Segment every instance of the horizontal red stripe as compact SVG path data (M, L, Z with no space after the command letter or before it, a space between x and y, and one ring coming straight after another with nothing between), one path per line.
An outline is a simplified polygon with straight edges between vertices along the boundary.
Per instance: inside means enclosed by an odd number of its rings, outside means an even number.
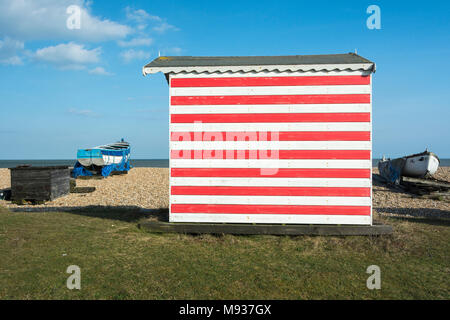
M230 96L171 96L171 105L250 105L279 104L331 104L354 103L370 103L370 94L320 94L318 95L252 95Z
M253 159L347 159L370 160L370 150L171 150L171 159Z
M293 76L291 77L244 77L202 78L177 78L171 79L171 87L218 87L263 86L307 86L330 85L366 85L370 84L370 76Z
M331 196L366 197L370 197L370 188L352 187L254 187L224 186L171 186L171 195L231 195L240 196L244 195L249 196Z
M279 140L282 141L370 141L370 131L353 131L344 132L346 131L338 132L317 132L279 132Z
M325 132L318 131L316 132L272 132L267 132L189 132L171 132L171 141L273 141L271 140L280 141L370 141L370 131L347 131Z
M271 178L269 177L278 178L371 178L371 169L301 169L279 168L274 175L261 175L261 169L257 168L171 168L171 177L260 177Z
M222 213L235 214L270 214L319 215L370 215L370 206L306 206L284 205L223 205L201 204L171 204L171 213L203 213L218 214Z
M262 123L285 122L370 122L370 113L283 113L262 113L258 114L171 114L171 123L192 123L196 122L211 123Z

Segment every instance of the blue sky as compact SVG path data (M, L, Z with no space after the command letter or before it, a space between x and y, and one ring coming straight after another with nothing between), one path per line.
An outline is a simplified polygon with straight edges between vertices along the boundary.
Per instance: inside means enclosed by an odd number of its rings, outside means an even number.
M450 108L448 71L450 67L450 4L446 1L220 1L144 1L20 0L14 1L0 0L0 159L73 159L77 149L112 142L123 137L132 143L133 158L168 158L168 86L162 74L142 77L142 66L160 55L276 55L319 54L356 52L378 64L373 80L373 157L377 158L384 154L391 157L423 151L427 147L443 158L450 158ZM379 5L381 12L381 30L369 30L366 25L368 5ZM81 8L80 29L68 29L66 8L75 4Z

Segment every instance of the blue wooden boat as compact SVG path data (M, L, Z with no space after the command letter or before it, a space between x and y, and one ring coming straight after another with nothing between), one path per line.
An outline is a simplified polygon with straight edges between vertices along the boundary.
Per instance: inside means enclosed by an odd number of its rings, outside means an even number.
M130 157L130 144L122 139L120 142L113 143L99 146L87 149L79 149L77 152L77 163L75 164L72 176L76 178L78 176L89 176L95 174L100 174L103 176L108 176L113 171L120 171L127 172L131 167L129 163Z

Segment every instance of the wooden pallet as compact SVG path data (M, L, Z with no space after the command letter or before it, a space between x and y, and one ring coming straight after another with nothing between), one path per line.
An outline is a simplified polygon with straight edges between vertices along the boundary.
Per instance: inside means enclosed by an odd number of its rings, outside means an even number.
M441 181L434 179L425 179L406 177L402 177L401 184L409 191L415 194L422 195L450 196L450 183L445 181Z
M196 234L224 234L247 235L288 235L292 236L305 235L332 236L359 236L366 235L375 236L392 234L393 231L391 225L375 224L371 226L351 225L298 225L266 224L246 224L212 223L179 223L156 221L142 221L138 226L150 232L161 233L173 233Z

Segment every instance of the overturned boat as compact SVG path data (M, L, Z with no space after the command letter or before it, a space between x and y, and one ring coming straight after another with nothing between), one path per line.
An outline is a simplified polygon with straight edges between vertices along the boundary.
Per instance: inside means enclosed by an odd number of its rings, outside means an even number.
M130 144L122 139L120 142L113 143L99 146L87 149L79 149L77 152L77 162L74 167L72 175L75 179L78 176L90 176L94 174L100 174L106 177L112 172L115 171L126 173L131 167L129 162L130 158Z
M439 158L435 153L425 150L424 152L410 155L392 160L383 158L378 164L380 175L387 179L390 182L398 184L402 176L421 178L428 176L432 176L438 169L440 162Z
M407 156L405 157L406 161L403 170L402 174L405 176L414 177L423 177L429 175L433 175L438 169L440 162L438 156L434 153L427 150L424 152Z

